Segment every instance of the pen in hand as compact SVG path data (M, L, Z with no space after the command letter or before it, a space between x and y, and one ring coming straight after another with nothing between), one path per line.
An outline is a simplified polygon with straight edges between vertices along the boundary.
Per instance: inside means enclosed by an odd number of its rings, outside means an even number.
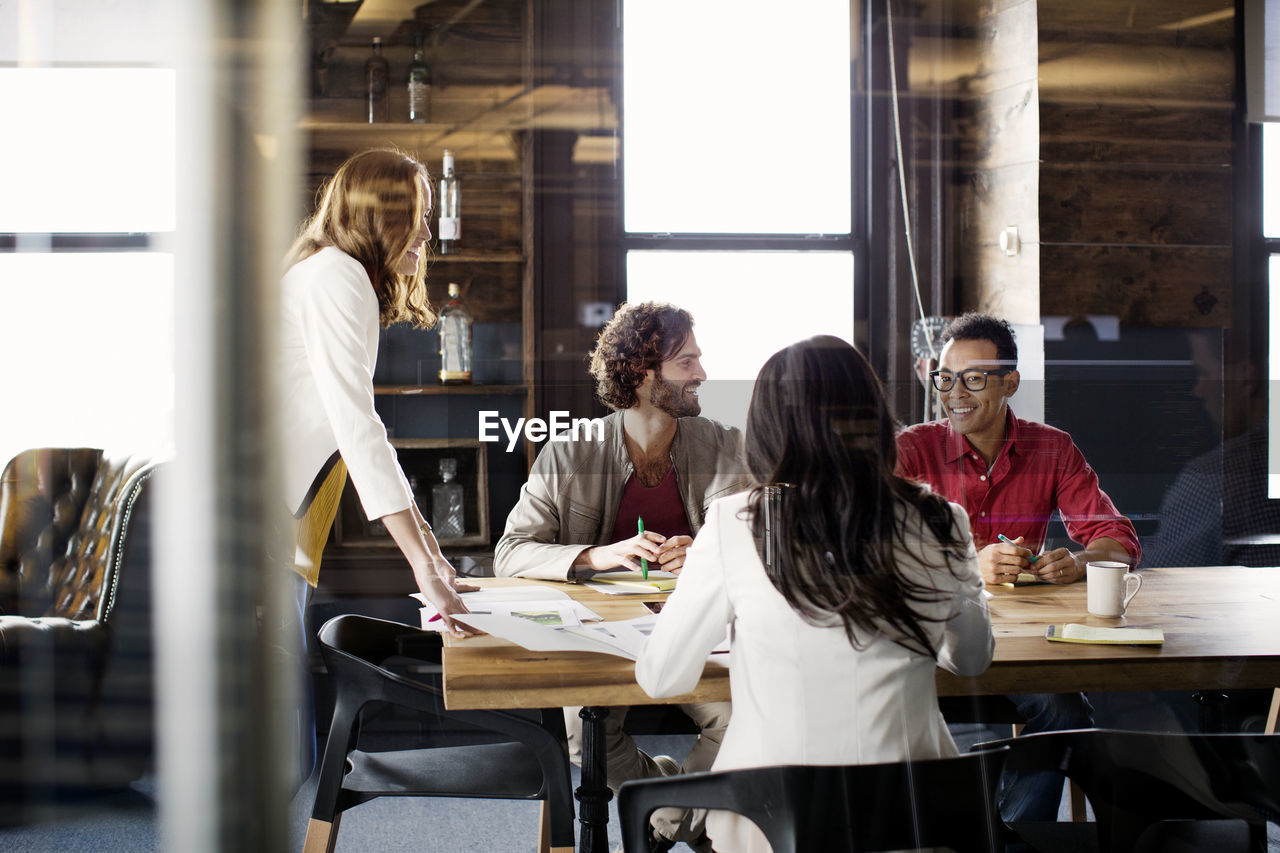
M641 559L641 566L642 578L647 580L648 572L648 559L642 556ZM644 526L642 517L638 517L637 522L638 534L644 534Z
M1014 545L1016 544L1003 534L998 534L999 539L1006 544ZM1028 559L1028 563L1034 563L1037 559L1039 555L1033 554ZM1015 546L1019 548L1023 546Z

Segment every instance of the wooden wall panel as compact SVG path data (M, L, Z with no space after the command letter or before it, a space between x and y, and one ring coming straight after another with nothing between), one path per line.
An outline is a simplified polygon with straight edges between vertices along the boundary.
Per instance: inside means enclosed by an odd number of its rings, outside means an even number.
M482 323L501 322L520 323L521 317L520 265L512 263L461 262L436 259L431 259L427 277L428 295L432 305L438 310L448 301L447 291L449 282L458 282L462 291L462 300L474 321Z
M1052 163L1045 161L1040 172L1040 235L1043 242L1080 243L1195 245L1225 246L1231 242L1231 173L1229 168L1180 164L1153 166L1142 164Z
M1194 326L1221 327L1230 325L1232 256L1230 247L1158 247L1059 245L1042 244L1040 248L1040 305L1044 315L1116 315L1123 325L1148 326Z
M1230 166L1232 159L1231 132L1232 103L1178 106L1167 104L1111 104L1100 110L1096 102L1057 102L1042 96L1040 100L1040 156L1048 163L1083 163L1087 162L1192 164Z
M1044 315L1109 314L1133 325L1228 326L1233 224L1232 115L1235 62L1230 17L1193 27L1168 25L1223 10L1217 0L1089 0L1085 2L1041 0L1039 7L1040 176L1041 304Z

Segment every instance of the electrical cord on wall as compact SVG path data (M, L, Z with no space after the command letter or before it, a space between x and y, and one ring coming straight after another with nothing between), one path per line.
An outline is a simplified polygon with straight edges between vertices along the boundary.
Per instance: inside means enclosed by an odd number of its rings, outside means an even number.
M929 333L929 321L924 311L912 236L912 231L908 199L899 110L899 98L896 69L892 0L886 0L886 17L892 113L900 190L902 202L902 212L905 237L912 283L921 325L925 328L924 340L928 343L928 354L930 358L937 358L937 353L932 334Z

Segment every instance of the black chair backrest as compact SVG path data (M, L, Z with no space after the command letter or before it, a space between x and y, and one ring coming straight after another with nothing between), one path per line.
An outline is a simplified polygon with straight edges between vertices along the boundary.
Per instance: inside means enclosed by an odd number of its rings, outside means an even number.
M1009 747L1008 770L1059 770L1077 784L1089 799L1098 821L1099 846L1105 850L1133 850L1142 834L1160 820L1191 819L1239 819L1265 831L1265 821L1280 821L1280 735L1154 733L1105 730L1083 730L1039 733L981 745Z
M994 851L1002 848L995 796L1003 763L1003 751L997 750L954 758L898 763L840 766L779 766L697 774L625 783L620 790L619 804L626 851L643 851L650 813L662 806L699 807L732 811L751 819L765 834L776 853L807 851L865 851L944 846L960 851Z

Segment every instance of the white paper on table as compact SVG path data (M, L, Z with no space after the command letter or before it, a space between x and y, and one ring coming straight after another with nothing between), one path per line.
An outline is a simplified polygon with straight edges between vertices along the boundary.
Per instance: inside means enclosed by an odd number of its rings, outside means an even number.
M604 622L596 626L584 627L582 631L603 630L608 632L610 639L600 638L626 652L630 656L638 658L646 641L653 630L659 617L658 614L649 614L626 620ZM729 651L729 636L727 628L724 639L711 650L711 654L725 653Z
M481 613L509 613L513 609L526 610L543 609L550 610L566 605L573 616L564 618L564 624L578 624L582 622L599 622L602 617L585 605L569 597L565 592L540 585L531 586L498 587L461 593L460 598L470 611ZM420 610L421 625L424 630L443 631L442 620L431 621L439 612L423 593L414 593L410 595L424 605Z
M587 625L576 629L560 629L538 624L519 617L477 613L455 615L455 620L533 651L585 651L603 653L635 659L618 648L582 632L591 630Z
M649 589L649 590L625 587L616 584L604 583L598 583L591 580L585 580L583 585L605 594L612 595L653 595L659 591L655 589Z

